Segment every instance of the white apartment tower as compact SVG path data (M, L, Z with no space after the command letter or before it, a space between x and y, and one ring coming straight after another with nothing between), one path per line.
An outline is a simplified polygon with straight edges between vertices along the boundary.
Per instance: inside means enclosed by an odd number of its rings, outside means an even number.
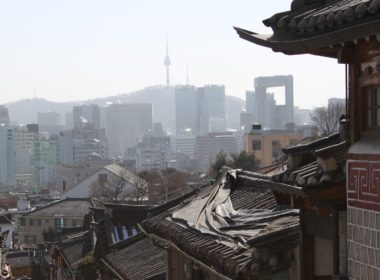
M125 157L128 148L135 147L138 142L142 140L143 135L151 133L152 129L152 105L147 103L138 103L134 104L113 104L108 107L107 116L107 135L109 146L109 153L111 158Z

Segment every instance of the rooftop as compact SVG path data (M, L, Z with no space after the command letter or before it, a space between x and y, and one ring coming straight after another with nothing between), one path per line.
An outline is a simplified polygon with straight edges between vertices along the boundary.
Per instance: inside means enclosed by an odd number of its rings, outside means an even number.
M91 205L90 201L85 199L81 199L65 198L67 199L60 200L47 205L41 208L34 210L24 215L27 216L36 216L57 217L63 217L61 216L70 217L82 217L88 213Z
M214 185L203 188L187 200L165 212L142 223L143 228L152 238L164 239L186 254L196 259L201 263L213 268L217 273L233 278L243 275L261 275L274 273L288 267L293 254L286 254L294 249L298 240L298 224L299 219L297 210L288 209L278 205L272 192L268 190L264 191L256 189L255 185L239 180L239 176L235 171L231 170L221 176ZM264 247L271 256L278 257L280 265L273 266L261 257L261 251Z
M166 253L164 249L154 246L151 240L146 237L142 234L136 236L131 238L124 243L122 248L107 254L103 260L107 266L111 266L123 279L136 280L160 279L164 280L165 278L167 261Z

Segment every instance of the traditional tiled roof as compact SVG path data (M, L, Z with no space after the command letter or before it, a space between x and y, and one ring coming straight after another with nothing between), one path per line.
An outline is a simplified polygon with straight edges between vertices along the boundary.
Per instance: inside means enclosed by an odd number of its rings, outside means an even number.
M11 269L16 268L22 268L31 267L32 265L32 253L27 251L18 251L14 252L8 252L6 256L6 260L8 264L9 263L11 267Z
M342 141L339 133L327 137L321 138L309 143L300 144L282 149L288 158L287 168L283 170L278 169L277 173L273 173L269 175L253 172L241 171L239 172L241 180L251 182L260 182L260 186L265 189L268 188L276 192L281 192L303 197L332 186L339 186L344 185L345 179L345 171L348 145L346 141Z
M65 260L71 269L75 269L83 257L84 257L90 252L91 248L90 242L91 242L90 238L90 234L87 230L73 235L67 236L58 245L59 250L61 251L63 255Z
M377 0L326 0L306 1L294 0L290 11L278 13L263 21L266 26L271 27L273 34L269 35L262 35L246 30L239 28L235 28L238 33L242 38L257 44L272 48L275 51L280 51L288 54L301 53L310 53L325 48L330 48L330 53L326 52L327 55L336 56L336 52L332 50L333 46L343 44L372 36L378 34L380 30L380 2Z
M151 240L142 234L136 236L129 239L121 245L122 247L117 250L107 254L103 260L106 264L106 265L111 267L114 272L115 270L122 279L137 280L160 279L164 280L165 278L167 261L166 253L164 249L154 246Z
M328 185L333 182L343 182L345 179L345 169L348 145L345 140L337 143L326 145L325 139L321 139L321 145L317 147L317 141L313 143L303 151L306 152L313 156L310 163L306 162L306 163L295 168L290 168L283 172L277 174L272 177L273 181L280 182L297 186L304 188L314 188ZM293 153L300 153L300 151L294 147ZM292 153L289 149L286 153Z
M178 219L179 212L192 216L191 205L196 205L204 199L212 199L217 186L208 186L183 202L167 211L143 222L142 226L148 235L155 239L164 240L184 253L188 255L222 275L234 278L244 275L258 276L288 268L292 253L287 257L283 256L289 249L294 247L298 239L298 222L299 218L297 214L288 214L280 215L273 219L266 220L265 226L255 231L236 224L232 237L203 229L196 229ZM262 191L256 189L254 184L240 180L237 173L237 178L233 181L229 197L234 210L250 215L262 211L266 213L276 213L279 206L276 201L272 192L268 190ZM260 250L265 248L266 254L279 256L279 264L272 266L264 260ZM269 241L265 246L261 246L266 237L275 242L273 244Z
M95 220L97 238L97 254L103 255L110 252L110 246L129 238L134 235L139 231L138 224L145 219L156 215L163 212L190 197L197 192L198 188L194 189L185 187L181 192L174 192L176 193L168 197L172 198L164 203L161 199L159 204L156 200L152 202L148 201L143 204L108 203L97 203L95 207L91 207Z
M0 224L10 224L12 223L9 218L5 215L0 215Z

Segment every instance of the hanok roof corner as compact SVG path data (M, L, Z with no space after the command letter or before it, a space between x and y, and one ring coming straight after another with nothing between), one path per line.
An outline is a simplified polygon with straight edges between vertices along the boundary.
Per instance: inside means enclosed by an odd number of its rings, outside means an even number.
M273 33L268 35L257 34L257 33L240 28L234 27L241 38L256 44L270 48L276 52L281 52L289 55L294 54L303 54L307 53L337 58L339 48L334 48L346 44L353 44L359 40L378 35L380 31L380 1L376 0L336 0L324 1L320 0L312 1L303 1L293 0L291 10L273 15L272 17L263 21L265 25L272 28ZM307 4L299 4L302 2Z

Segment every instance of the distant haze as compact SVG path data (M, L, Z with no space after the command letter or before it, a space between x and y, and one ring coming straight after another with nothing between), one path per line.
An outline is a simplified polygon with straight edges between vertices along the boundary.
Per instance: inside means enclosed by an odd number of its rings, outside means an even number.
M253 79L258 76L293 74L295 89L295 105L308 108L326 104L329 97L344 97L344 67L332 59L308 56L289 57L249 43L239 38L232 27L237 26L258 32L268 33L272 31L260 22L275 13L289 9L291 1L268 0L264 2L248 0L234 1L227 0L191 1L164 0L160 1L103 0L61 1L39 0L21 0L3 2L0 11L0 104L35 97L55 101L87 100L134 91L153 85L165 84L165 69L163 64L165 56L165 34L168 34L171 65L171 83L176 84L186 84L186 69L188 64L190 83L200 86L207 84L224 84L228 95L244 98L246 90L253 90Z
M65 124L65 113L72 111L73 105L86 104L96 104L102 106L112 103L116 104L121 103L153 103L153 120L156 122L161 122L165 127L173 130L175 125L174 92L173 88L167 89L161 86L155 86L127 94L111 96L89 100L84 100L73 102L54 102L39 98L27 99L6 104L9 111L10 118L12 123L24 124L32 123L37 121L37 112L44 112L53 111L61 114L62 124ZM240 127L240 113L246 102L237 97L226 96L227 127L237 129Z

